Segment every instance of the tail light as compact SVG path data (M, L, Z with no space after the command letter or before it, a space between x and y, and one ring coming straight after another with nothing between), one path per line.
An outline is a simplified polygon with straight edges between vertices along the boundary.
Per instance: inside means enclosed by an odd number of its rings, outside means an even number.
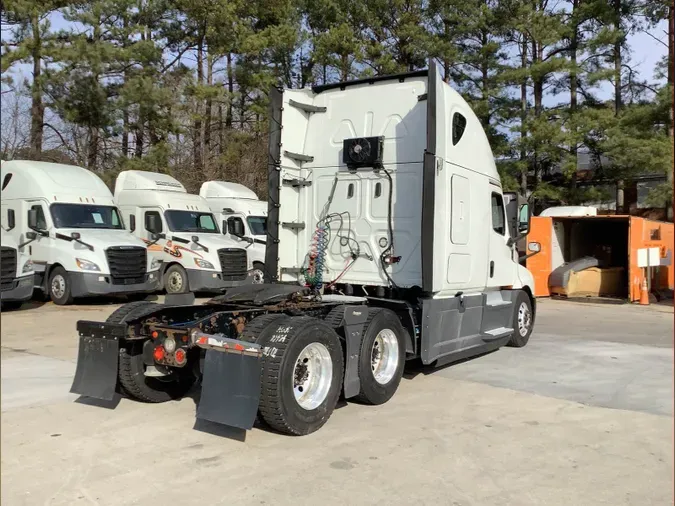
M153 355L155 361L159 362L163 360L165 356L165 351L164 349L161 345L154 348Z
M182 365L185 364L186 360L186 353L184 349L180 348L175 351L174 357L175 361L178 365Z

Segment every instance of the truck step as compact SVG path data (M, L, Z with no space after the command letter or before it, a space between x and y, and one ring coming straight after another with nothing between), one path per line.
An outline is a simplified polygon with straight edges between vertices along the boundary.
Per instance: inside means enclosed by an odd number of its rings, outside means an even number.
M491 341L500 339L508 336L512 334L514 330L513 328L500 327L495 329L490 330L483 333L482 337L484 341Z

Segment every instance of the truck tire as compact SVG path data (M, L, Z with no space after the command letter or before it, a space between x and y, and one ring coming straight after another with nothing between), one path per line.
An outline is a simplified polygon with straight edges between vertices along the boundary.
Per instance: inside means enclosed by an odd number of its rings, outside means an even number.
M184 293L189 292L189 280L185 270L180 264L173 264L165 270L163 281L164 287L167 294Z
M250 275L253 277L252 282L254 284L261 284L265 282L265 268L263 263L257 262L253 262L253 268L250 272Z
M145 376L145 366L142 354L142 343L131 343L126 346L120 347L119 356L118 376L120 385L125 393L131 397L143 402L158 403L180 398L188 392L193 385L196 379L189 368L175 369L171 379L163 379ZM149 301L137 301L123 305L110 315L106 321L112 323L122 323L143 317L159 309L162 305Z
M524 347L528 342L531 334L533 330L534 318L532 307L532 302L529 296L526 292L519 290L514 304L513 327L514 331L507 345L511 347Z
M406 354L405 341L405 331L396 313L388 309L380 308L369 308L368 317L364 325L363 336L359 358L358 369L360 384L360 391L355 400L374 405L384 404L394 395L400 383L404 370Z
M259 410L261 417L272 428L280 432L292 435L305 435L314 432L324 425L334 410L342 389L343 375L343 353L340 340L335 331L323 322L314 318L306 317L291 317L285 320L272 324L273 332L265 332L258 343L263 347L262 370L262 386Z
M70 277L64 268L59 265L56 265L49 274L49 281L47 285L47 292L53 303L63 306L73 303L73 296L70 291L71 284L70 281Z

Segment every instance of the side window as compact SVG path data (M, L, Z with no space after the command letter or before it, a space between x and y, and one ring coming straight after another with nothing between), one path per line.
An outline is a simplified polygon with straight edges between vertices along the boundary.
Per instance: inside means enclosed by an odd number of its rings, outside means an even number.
M505 220L504 205L502 195L496 193L492 193L491 199L492 221L492 226L493 230L501 235L505 235Z
M36 210L37 214L37 225L38 229L43 230L47 229L47 225L45 215L42 207L39 203L35 205L31 206L31 210Z
M158 233L161 233L163 230L163 226L160 214L156 211L146 211L144 216L145 226L145 230L151 233L150 218L152 216L154 216L158 227L159 228Z
M466 118L462 114L455 112L452 119L452 142L453 146L457 144L463 136L466 126Z

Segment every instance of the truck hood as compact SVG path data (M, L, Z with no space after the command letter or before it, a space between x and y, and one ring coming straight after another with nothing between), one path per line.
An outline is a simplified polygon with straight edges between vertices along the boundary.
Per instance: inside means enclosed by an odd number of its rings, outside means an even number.
M88 229L74 228L72 229L54 229L53 232L70 237L71 233L76 232L80 234L80 240L94 247L95 251L100 250L104 250L112 246L133 246L146 247L145 243L125 230L97 229ZM85 247L79 243L73 242L77 250Z
M179 232L168 232L166 235L166 239L170 241L172 237L175 237L189 241L190 248L194 244L192 241L192 236L196 236L199 238L199 242L209 248L219 249L224 248L237 248L244 249L244 246L239 242L223 236L220 234L206 233L206 234Z

